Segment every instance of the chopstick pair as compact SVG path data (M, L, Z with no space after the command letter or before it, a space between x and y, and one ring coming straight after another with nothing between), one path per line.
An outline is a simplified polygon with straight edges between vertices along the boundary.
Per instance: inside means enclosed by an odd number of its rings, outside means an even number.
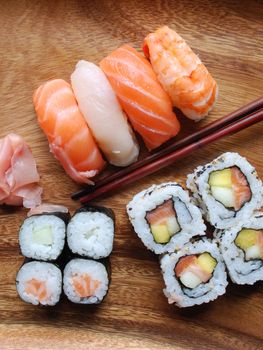
M95 184L73 194L72 199L79 199L83 204L111 191L118 189L123 186L135 181L173 163L173 162L186 156L195 150L211 143L223 137L237 132L263 120L263 97L260 98L217 120L209 124L201 129L178 141L168 146L121 170L109 176L102 179Z

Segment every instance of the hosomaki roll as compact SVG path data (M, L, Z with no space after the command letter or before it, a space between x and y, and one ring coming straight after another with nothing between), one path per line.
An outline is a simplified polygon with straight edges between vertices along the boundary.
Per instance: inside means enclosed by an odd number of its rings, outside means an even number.
M220 253L216 243L212 242L207 239L202 238L200 241L186 244L178 253L166 254L161 258L161 268L165 284L164 294L168 299L168 303L174 303L180 307L189 307L194 305L198 305L209 302L224 294L227 284L227 277L224 264Z
M237 226L223 232L223 233L220 239L220 248L231 279L234 283L241 284L253 284L257 281L263 280L263 213L256 215L245 221L241 222Z
M69 213L62 213L58 212L56 213L49 213L33 215L25 219L20 229L19 236L19 242L22 254L26 257L38 260L42 260L46 261L51 260L56 260L62 252L65 243L66 229L66 225L69 219Z
M158 185L154 185L147 189L137 194L127 206L127 213L135 231L146 247L157 254L161 254L167 252L172 252L179 249L194 236L200 236L205 235L205 231L206 227L203 221L200 210L190 202L189 194L178 183L172 182Z
M64 292L69 300L74 303L87 304L97 304L101 302L107 293L109 284L109 279L107 271L104 265L100 262L92 260L80 259L77 258L70 261L66 266L64 270L63 282L63 286Z
M237 225L240 220L245 220L251 216L254 211L262 206L263 202L263 189L261 180L260 180L254 167L243 157L236 153L227 152L223 154L216 159L206 165L197 167L193 173L187 176L187 186L192 192L197 204L200 206L207 220L215 227L221 229L225 229Z
M76 211L69 223L67 229L67 240L69 248L74 254L94 259L106 258L111 253L113 246L115 220L114 213L111 209L97 206L86 206Z
M30 261L32 262L25 263L20 269L17 275L16 280L17 291L21 299L25 301L34 305L48 305L52 306L57 304L60 298L61 293L62 289L62 274L59 268L51 263L44 262Z

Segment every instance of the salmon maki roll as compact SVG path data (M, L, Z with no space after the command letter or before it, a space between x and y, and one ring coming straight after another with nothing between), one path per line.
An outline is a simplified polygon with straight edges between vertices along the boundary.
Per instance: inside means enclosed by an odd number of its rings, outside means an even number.
M40 126L46 135L50 145L50 150L59 161L69 176L75 181L79 183L93 183L90 179L99 173L103 168L105 163L84 119L79 110L77 103L70 85L65 81L61 79L56 79L47 82L40 86L34 94L33 99L35 108Z
M158 79L163 87L167 92L172 100L174 106L178 108L189 118L197 121L205 117L213 107L217 97L218 91L217 84L197 55L193 52L181 36L167 26L164 26L146 36L143 48L146 57L149 58L154 70L157 75Z
M44 262L32 261L24 264L20 269L16 278L16 283L17 291L21 299L26 302L35 305L55 306L59 302L62 290L62 273L58 267L50 263Z
M102 263L98 261L88 260L76 258L71 260L66 266L64 270L63 279L63 289L65 294L70 301L74 303L85 304L98 304L103 300L107 293L109 285L109 278L108 273L105 267Z
M108 78L119 100L122 107L126 113L133 127L142 137L148 149L153 149L159 146L172 137L177 135L180 129L180 125L172 109L172 104L169 97L160 85L150 64L144 57L133 48L127 45L123 45L105 58L100 62L100 66Z

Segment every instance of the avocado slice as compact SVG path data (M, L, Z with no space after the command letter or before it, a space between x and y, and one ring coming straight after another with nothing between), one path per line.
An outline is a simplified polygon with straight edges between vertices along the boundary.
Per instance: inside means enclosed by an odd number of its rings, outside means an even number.
M160 225L151 225L151 232L153 236L156 243L168 243L170 240L170 235L167 226L163 224L158 224Z
M258 232L257 230L249 229L242 229L238 234L235 240L235 245L244 250L245 250L251 247L256 244L256 243Z
M216 259L215 259L207 252L200 254L197 259L197 262L204 271L210 274L211 273L213 273L215 266L216 268L217 263Z
M33 242L42 245L51 246L53 242L53 235L52 230L50 226L46 226L36 229L35 227L33 230Z
M232 186L231 169L229 168L227 168L225 169L211 172L209 178L208 182L210 186L215 186L231 188Z

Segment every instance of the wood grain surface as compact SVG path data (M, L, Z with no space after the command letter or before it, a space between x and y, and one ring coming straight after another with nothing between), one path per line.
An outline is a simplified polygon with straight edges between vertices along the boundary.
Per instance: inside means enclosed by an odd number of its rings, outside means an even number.
M23 136L31 147L36 160L44 189L44 201L66 204L72 213L80 205L70 199L70 194L80 187L73 183L50 153L46 139L37 124L32 102L32 93L43 81L57 77L68 80L76 62L80 59L85 59L98 63L103 57L123 43L130 43L139 50L146 34L161 25L167 24L178 31L201 57L219 84L220 95L215 109L203 124L222 116L262 95L263 54L262 50L263 26L262 2L258 0L236 1L199 0L155 1L151 0L119 1L4 1L0 2L0 96L0 138L10 132L16 132ZM251 287L229 285L226 294L210 304L187 310L181 310L168 304L162 292L163 284L156 256L145 249L133 232L125 213L125 204L139 191L154 183L174 181L184 184L186 175L198 165L209 161L225 151L237 151L249 159L257 168L259 174L263 179L263 128L262 123L198 151L173 165L96 202L110 207L115 211L117 218L116 236L111 260L112 280L108 296L100 306L88 307L71 304L63 299L59 305L53 308L39 308L25 304L17 296L15 286L15 275L23 260L18 248L18 229L26 214L26 209L0 209L0 349L216 349L263 349L263 326L262 283ZM201 126L181 118L185 133Z

